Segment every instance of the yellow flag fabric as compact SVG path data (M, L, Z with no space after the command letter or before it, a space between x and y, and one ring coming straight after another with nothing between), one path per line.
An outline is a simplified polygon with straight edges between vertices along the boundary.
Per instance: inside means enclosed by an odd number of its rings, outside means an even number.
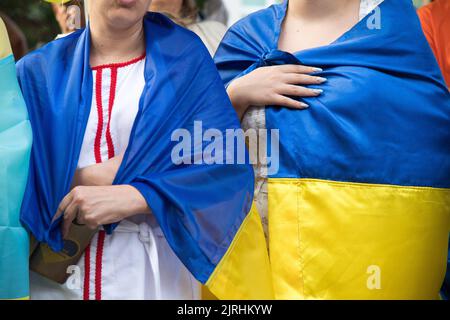
M275 294L279 299L436 299L446 270L446 252L450 222L450 193L447 189L339 182L307 179L269 179L269 216L270 254Z

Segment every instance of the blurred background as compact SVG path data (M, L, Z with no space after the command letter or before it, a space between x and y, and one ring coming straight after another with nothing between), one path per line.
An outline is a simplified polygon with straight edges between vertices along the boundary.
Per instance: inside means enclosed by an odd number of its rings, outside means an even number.
M43 0L0 0L0 15L7 25L8 32L13 46L14 55L17 60L29 51L34 49L52 40L59 35L70 33L74 29L84 26L84 15L83 0L73 0L68 2L63 5L49 3ZM191 9L189 15L194 12L196 21L205 20L212 20L217 21L228 27L241 18L255 11L281 1L282 0L181 0ZM414 0L414 4L419 7L431 1L428 0ZM174 0L159 0L159 2L169 2ZM77 20L72 17L77 15L81 16ZM180 19L180 24L184 24L184 20ZM80 8L77 12L76 8L76 7Z

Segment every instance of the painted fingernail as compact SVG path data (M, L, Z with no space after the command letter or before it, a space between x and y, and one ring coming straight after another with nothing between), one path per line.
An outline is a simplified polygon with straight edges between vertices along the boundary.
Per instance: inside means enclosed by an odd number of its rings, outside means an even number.
M319 95L323 93L323 90L321 89L311 89L313 93Z
M313 72L321 72L324 70L321 68L313 68Z
M322 77L317 77L317 82L319 83L323 83L327 81L327 79Z
M305 109L303 108L309 108L309 105L305 103L301 102L300 103L301 108Z

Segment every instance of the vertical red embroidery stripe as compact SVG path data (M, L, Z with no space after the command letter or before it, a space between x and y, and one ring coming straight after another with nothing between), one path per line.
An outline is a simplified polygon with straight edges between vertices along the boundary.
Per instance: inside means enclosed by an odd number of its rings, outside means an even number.
M94 151L96 163L102 163L101 150L101 140L103 128L103 119L102 96L102 69L98 69L96 72L96 89L95 87L96 95L96 102L98 117L97 130L94 145Z
M101 300L102 298L102 287L101 289L102 281L102 263L103 251L105 236L105 231L101 229L98 233L97 249L96 256L96 261L95 282L95 300Z
M115 97L117 81L117 68L112 66L111 71L111 82L110 86L109 107L109 111L107 127L106 132L106 138L108 149L108 159L110 159L114 157L115 153L113 141L111 136L110 127L111 118Z
M89 300L90 298L90 248L91 244L89 244L85 250L84 262L85 266L84 280L83 295L83 300Z

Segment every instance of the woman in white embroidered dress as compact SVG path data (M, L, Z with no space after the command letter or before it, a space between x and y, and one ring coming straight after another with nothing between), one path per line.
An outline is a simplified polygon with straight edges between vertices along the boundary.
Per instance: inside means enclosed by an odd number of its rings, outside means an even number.
M31 299L96 299L198 299L200 295L199 284L176 256L166 241L143 196L130 185L111 186L128 144L131 131L138 110L139 100L144 89L145 43L142 20L152 0L105 0L89 2L91 41L90 62L94 80L91 109L81 151L77 170L73 185L77 186L62 201L59 208L69 222L64 224L63 234L67 234L73 219L92 228L118 221L122 221L112 235L106 235L102 229L95 235L78 264L81 278L80 285L70 279L62 286L31 272ZM78 210L80 203L91 210L86 211ZM98 186L95 188L87 188L82 186Z

